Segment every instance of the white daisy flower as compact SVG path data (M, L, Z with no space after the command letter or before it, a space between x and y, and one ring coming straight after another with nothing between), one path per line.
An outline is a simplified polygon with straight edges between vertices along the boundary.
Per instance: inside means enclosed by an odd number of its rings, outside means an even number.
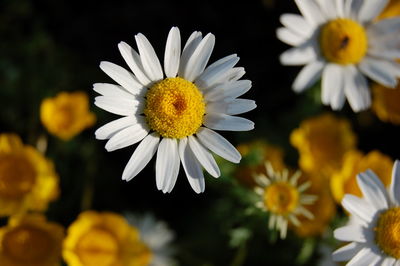
M181 41L179 29L174 26L170 31L167 39L164 58L164 75L161 65L153 48L144 35L139 33L135 37L139 54L125 42L120 42L118 46L122 55L133 74L121 67L109 62L101 62L100 68L120 85L101 83L94 84L94 90L103 95L96 97L95 104L106 111L123 116L99 128L95 133L97 139L110 139L104 147L110 152L140 142L121 175L123 180L129 181L140 172L157 152L156 167L156 187L165 193L172 191L177 178L181 161L189 182L195 192L204 192L205 186L202 167L213 177L220 177L220 170L210 151L234 163L239 163L241 154L224 138L213 130L246 131L254 129L254 123L247 119L234 116L254 109L256 105L253 100L237 99L251 88L251 80L238 80L246 73L242 67L234 67L239 60L236 54L227 56L206 67L215 43L215 36L210 33L203 38L200 32L192 32L181 53Z
M284 52L280 57L281 63L285 65L305 65L296 78L293 84L293 91L301 92L312 85L322 77L322 84L321 100L323 104L330 105L333 110L339 110L343 107L346 97L352 109L356 112L369 108L371 104L371 97L368 83L366 77L388 87L395 87L400 76L400 65L393 60L400 57L400 46L398 34L400 29L400 17L392 18L378 21L374 20L390 0L294 0L303 16L292 14L284 14L279 18L284 27L277 29L277 37L282 41L295 47Z
M171 247L171 243L175 237L173 232L169 229L166 223L162 221L156 220L154 216L148 213L142 216L135 215L130 213L125 215L128 223L137 228L139 231L141 241L148 247L151 253L151 257L150 266L168 266L175 265L174 259L172 259L172 255L174 252L173 248Z
M303 193L309 188L311 184L309 181L298 185L298 180L301 175L300 171L295 172L289 179L289 172L286 168L281 172L275 172L271 164L268 161L265 165L267 175L259 174L254 177L255 181L259 185L253 190L260 196L260 200L256 204L256 206L269 213L269 229L276 229L280 231L280 236L283 240L287 234L288 223L292 223L295 227L301 224L297 216L302 215L309 219L313 219L314 217L312 213L306 209L303 205L309 205L314 203L317 198L315 195L310 195Z
M357 175L357 182L363 194L363 198L347 194L342 201L342 205L351 215L349 224L334 231L335 238L343 241L352 242L333 252L333 259L336 261L349 261L347 265L400 265L400 161L396 160L393 167L391 184L387 191L384 185L371 169Z

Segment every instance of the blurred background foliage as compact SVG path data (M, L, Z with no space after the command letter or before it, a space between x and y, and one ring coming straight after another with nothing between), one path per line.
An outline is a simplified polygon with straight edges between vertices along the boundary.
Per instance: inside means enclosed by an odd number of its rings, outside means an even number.
M206 191L198 196L192 191L182 170L172 194L164 194L156 189L154 164L150 163L136 178L128 183L121 180L122 171L135 147L130 147L108 154L104 148L105 142L94 140L95 129L113 119L113 115L91 106L97 117L96 125L67 142L50 135L40 123L39 110L41 101L62 91L84 91L89 94L92 104L95 94L92 90L92 83L111 81L97 66L103 60L125 65L117 49L118 42L125 41L134 46L134 34L141 32L147 36L162 59L166 37L171 26L178 26L184 40L195 30L215 33L216 43L210 62L236 52L241 59L238 65L246 68L245 78L252 80L253 88L246 94L247 98L256 100L258 108L244 116L256 122L256 130L239 133L222 133L235 145L257 139L261 139L283 149L285 164L297 169L298 152L289 142L290 133L305 119L332 110L320 104L319 84L298 96L290 88L299 68L281 66L278 57L288 46L276 40L275 33L281 13L298 13L292 0L215 1L211 0L196 1L134 0L109 1L45 0L0 0L0 131L17 133L27 143L36 146L38 140L47 140L46 156L52 160L60 177L61 196L48 209L46 217L67 227L83 209L106 210L121 213L129 211L136 213L152 212L157 217L167 222L176 235L176 259L183 265L315 265L320 259L324 245L330 245L333 250L337 244L330 242L331 230L327 231L328 236L303 239L290 233L286 240L279 240L276 232L267 232L267 215L255 211L253 196L247 187L239 185L232 174L236 166L226 162L221 164L224 175L218 179L206 177ZM376 148L394 159L399 157L400 127L379 121L370 110L354 114L347 104L336 116L348 118L358 139L358 149L366 153ZM335 218L331 224L343 223L343 219ZM250 157L243 161L251 162L258 159Z

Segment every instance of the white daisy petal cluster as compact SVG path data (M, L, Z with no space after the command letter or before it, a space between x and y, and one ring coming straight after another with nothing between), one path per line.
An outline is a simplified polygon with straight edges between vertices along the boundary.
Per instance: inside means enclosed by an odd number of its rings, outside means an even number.
M351 215L349 224L334 231L335 238L350 243L337 250L333 254L333 259L337 261L349 261L347 265L400 265L400 161L396 159L392 171L392 178L390 187L387 190L375 173L369 170L357 176L357 182L363 194L363 198L358 197L349 194L345 196L342 202L343 206Z
M284 14L279 18L284 27L277 29L277 37L282 41L294 47L284 52L279 59L283 65L305 65L296 78L293 84L293 90L300 93L320 79L322 88L321 99L323 104L330 105L333 110L339 110L343 107L346 97L354 113L371 107L371 97L367 78L387 87L395 87L400 76L400 65L393 60L400 58L400 44L399 40L400 26L400 17L381 20L377 22L375 20L387 4L389 0L295 0L302 16L294 14Z
M95 105L109 112L124 116L99 128L95 134L97 139L109 139L105 146L109 152L140 142L123 171L122 179L128 181L140 173L157 151L156 166L156 187L165 193L171 192L177 179L181 162L191 187L196 193L204 192L205 185L202 167L215 178L221 174L212 152L236 164L240 161L241 155L228 141L213 130L246 131L254 129L254 122L234 115L250 111L256 107L255 101L238 98L251 88L251 80L238 80L246 73L242 67L234 67L240 59L235 54L227 56L206 67L214 47L215 37L210 33L203 38L201 32L192 32L182 50L180 33L178 27L173 27L169 33L166 44L163 68L152 46L145 36L139 33L135 36L138 52L123 41L118 46L121 54L131 71L109 62L101 62L100 68L118 84L98 83L94 84L94 90L100 94L95 100Z

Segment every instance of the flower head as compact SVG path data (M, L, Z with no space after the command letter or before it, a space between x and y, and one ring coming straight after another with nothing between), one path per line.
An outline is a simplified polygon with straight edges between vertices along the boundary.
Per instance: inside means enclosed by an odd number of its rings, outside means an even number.
M22 216L14 216L9 219L8 225L0 228L0 265L5 266L27 265L34 266L56 266L61 265L61 247L64 236L64 229L61 225L51 222L46 221L45 215L37 214L26 214Z
M326 176L330 176L333 172L341 167L343 157L346 152L355 148L356 142L356 137L352 130L349 122L342 118L338 118L330 114L324 114L319 116L310 118L301 122L300 127L292 131L290 138L291 144L298 149L299 155L299 165L302 170L308 172L319 172Z
M268 212L270 216L269 221L269 228L280 230L280 238L285 238L287 233L288 224L289 222L296 226L300 226L300 222L297 217L299 215L303 215L309 219L313 219L313 214L306 209L303 205L308 205L313 203L317 198L313 195L309 195L302 193L310 187L309 181L298 186L297 180L302 174L298 171L289 178L289 171L286 169L281 172L275 172L270 163L265 164L267 175L261 174L255 176L255 179L259 186L255 188L255 192L260 196L260 201L256 203L258 207Z
M372 87L373 96L372 109L379 119L385 122L389 122L400 126L400 105L398 104L400 101L400 86L398 85L396 89L388 88L378 84L373 84Z
M46 210L49 202L57 198L59 191L58 182L58 177L54 169L53 164L34 148L28 145L24 145L19 137L13 134L0 134L0 216L10 215L22 212L28 210L35 210L42 211Z
M89 111L89 102L87 94L83 92L62 92L53 98L47 98L43 100L40 109L40 117L43 124L50 133L64 140L69 140L85 129L92 126L95 122L96 118L94 114Z
M362 198L352 195L345 195L342 201L342 205L351 215L351 223L334 231L335 238L342 241L351 242L334 252L333 257L335 261L348 261L352 265L397 265L400 261L400 239L399 235L400 225L400 162L397 160L393 166L391 179L391 183L388 190L374 172L370 170L357 175L357 182L363 194Z
M204 192L205 186L202 167L214 177L220 176L220 170L210 151L211 151L232 162L238 163L241 158L240 153L224 138L213 130L244 131L254 129L253 121L234 116L256 108L255 101L237 98L251 89L251 82L247 80L239 80L245 73L243 68L234 67L239 59L235 54L227 56L206 67L214 46L215 38L210 32L203 38L201 32L193 32L187 41L182 51L180 33L178 27L173 27L170 31L167 39L164 58L164 72L151 44L144 35L139 33L135 37L139 54L125 42L119 43L118 47L132 73L110 62L102 62L99 67L120 85L101 83L94 84L94 90L102 95L95 98L95 104L106 111L123 116L103 126L96 131L96 139L109 139L105 146L109 152L140 142L124 170L122 179L129 181L139 173L157 152L156 169L156 187L165 193L172 191L177 178L181 161L189 182L195 192Z
M359 151L354 150L348 152L344 155L343 164L340 170L333 174L330 181L332 194L337 202L340 202L345 194L352 194L357 196L361 196L361 191L356 181L356 174L371 169L380 177L382 182L386 185L390 184L391 170L391 165L393 164L393 160L388 156L376 150L374 150L365 155Z
M400 22L398 18L385 19L374 23L374 20L386 6L388 0L377 1L327 0L294 0L303 16L292 14L285 14L281 16L281 22L285 26L277 30L277 35L280 40L295 47L283 53L280 58L283 65L305 65L298 75L293 84L294 91L301 92L315 83L318 79L322 78L322 87L321 100L323 104L331 106L335 111L342 108L346 98L355 113L369 108L371 104L371 97L366 77L388 87L395 87L397 83L396 77L400 77L400 65L393 60L399 57L400 51L399 41L394 32L399 31Z

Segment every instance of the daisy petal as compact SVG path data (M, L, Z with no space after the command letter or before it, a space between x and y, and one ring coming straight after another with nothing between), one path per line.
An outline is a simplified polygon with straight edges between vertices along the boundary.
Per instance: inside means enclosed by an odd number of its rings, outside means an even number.
M158 146L156 162L156 183L158 190L162 190L165 193L171 191L176 181L178 175L180 162L179 157L177 140L169 138L163 138Z
M295 14L284 14L280 16L280 22L286 27L293 32L298 34L299 35L307 38L308 37L312 34L313 28L302 16Z
M386 189L380 179L376 176L374 172L368 170L365 172L357 175L357 182L359 187L362 192L365 199L369 204L377 210L386 209L389 207L389 201Z
M132 145L142 140L148 133L150 129L147 126L143 120L142 123L139 123L128 127L123 129L111 137L108 141L105 146L106 150L110 152L119 149Z
M237 80L239 81L228 82L220 85L214 88L207 92L204 96L207 102L212 102L224 100L228 100L233 99L242 95L248 91L249 91L252 85L251 81L249 80Z
M100 68L110 77L128 91L134 95L140 94L142 90L143 86L136 79L133 74L129 72L125 69L115 64L110 62L102 61L100 64Z
M224 76L226 72L230 70L239 60L239 56L238 58L236 54L233 54L220 59L212 64L206 68L202 74L195 80L195 84L200 88L204 89L214 85L220 81Z
M313 25L318 25L324 22L325 20L321 13L321 11L319 7L314 1L308 0L295 0L296 3L300 11L308 22Z
M208 103L206 107L207 109L207 113L221 113L229 115L235 115L244 113L252 110L256 108L256 104L254 100L242 99L234 99L234 100L227 102L212 102Z
M396 86L397 82L396 78L390 71L390 66L388 62L384 60L375 59L371 58L365 58L359 65L360 70L367 76L378 83L379 83L387 87L389 87L393 88Z
M349 17L355 20L359 19L358 18L358 13L361 8L362 5L364 0L348 0L343 4L345 4L344 9L344 15L345 17Z
M397 205L400 205L400 161L398 160L397 159L394 163L392 171L391 182L390 189L389 191L394 203Z
M294 81L292 87L295 92L301 92L305 89L313 85L321 76L322 71L325 64L325 62L319 61L313 61L302 68L302 69Z
M345 100L344 93L344 75L343 71L341 67L335 64L327 64L323 71L322 75L322 79L321 83L322 87L321 101L326 105L331 105L333 110L340 110L343 105Z
M188 143L190 148L197 159L207 172L214 177L219 177L220 175L220 171L216 162L212 155L198 142L194 136L189 136L188 139Z
M307 64L315 60L317 57L316 51L314 47L310 42L307 42L297 47L292 48L284 52L280 55L280 60L283 65L302 65Z
M367 241L366 237L365 236L365 231L361 226L351 225L347 225L349 226L344 226L334 230L334 237L339 240L344 241L353 242L351 241L357 242L361 242L363 243Z
M112 121L108 123L97 129L95 133L96 139L108 139L116 133L121 130L129 126L133 125L137 123L137 118L134 116L126 116L128 117L123 117Z
M140 56L141 61L146 74L150 79L153 82L161 80L163 78L163 74L161 65L157 56L154 50L154 49L148 40L143 34L140 33L134 36L137 44Z
M344 72L345 78L344 91L350 105L354 112L358 112L366 109L370 107L371 103L371 97L370 92L367 81L361 73L353 66L348 66Z
M392 18L384 19L377 22L368 27L367 32L368 30L368 35L379 36L394 33L398 31L400 27L400 18L398 17L394 17Z
M354 257L364 246L363 244L352 242L340 248L333 252L332 257L334 261L347 261Z
M134 100L121 98L119 97L97 96L94 103L97 106L102 109L115 114L126 116L128 116L140 113L143 111L143 105L144 107L143 101Z
M195 157L192 151L188 145L188 142L187 138L182 138L184 139L179 140L179 153L181 161L189 183L194 191L197 193L202 193L205 189L205 184L203 172L201 166Z
M179 29L176 27L172 27L169 33L166 44L164 59L164 67L165 75L168 77L174 77L176 76L178 71L181 53L181 41Z
M384 258L384 259L381 265L382 266L392 266L396 263L396 259L392 257L388 257Z
M336 4L335 6L335 1L316 0L316 1L319 5L324 13L325 16L330 19L335 19L333 18L337 17L337 11L338 9Z
M288 29L284 27L279 27L276 32L277 38L288 45L297 46L303 43L306 39L305 37L299 35Z
M125 98L134 100L137 98L136 97L125 90L120 86L114 84L104 83L97 83L93 84L93 90L100 94L104 96L117 97Z
M380 48L370 48L368 52L368 55L382 59L391 60L395 60L400 58L400 50L396 49Z
M346 194L343 199L341 204L347 211L359 218L367 223L371 222L373 217L372 217L375 212L374 210L365 200L351 194Z
M383 10L386 6L388 4L389 0L378 0L380 1L372 0L365 0L359 12L358 16L358 20L361 22L368 22L372 20L378 16Z
M120 42L118 45L119 50L122 56L129 67L135 75L139 82L145 86L150 85L151 81L146 75L142 65L141 60L139 55L131 46L124 42Z
M132 155L125 168L122 175L123 180L129 181L137 175L148 163L154 155L157 150L159 142L160 137L157 133L153 133L146 136L140 143Z
M200 127L196 133L196 135L201 143L207 148L216 154L220 156L225 159L234 163L239 163L241 159L241 155L233 145L223 137L219 134L214 131L204 127Z
M205 115L204 120L204 125L205 125L210 128L215 130L238 131L248 131L254 129L254 123L251 121L247 119L241 117L237 117L223 114L214 113L210 113Z
M215 42L215 36L210 33L203 38L196 48L193 53L188 60L187 64L184 69L183 74L183 78L191 82L195 80L204 70L207 64L213 50Z
M348 266L365 265L377 265L375 264L378 260L379 261L381 255L377 254L373 251L372 251L370 247L365 247L359 251L346 265Z
M184 71L187 65L189 59L192 55L201 41L202 40L202 36L201 32L196 31L191 34L186 43L182 52L178 73L179 76L183 77L184 75Z

